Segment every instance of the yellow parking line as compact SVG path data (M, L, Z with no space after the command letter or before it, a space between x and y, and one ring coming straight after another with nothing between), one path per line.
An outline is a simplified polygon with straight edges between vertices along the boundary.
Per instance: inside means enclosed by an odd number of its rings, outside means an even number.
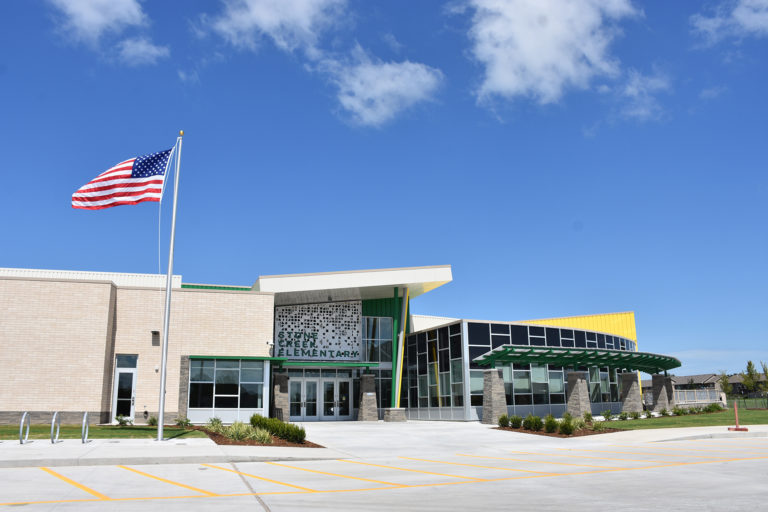
M555 448L559 450L570 451L582 451L600 453L610 453L625 454L644 455L649 454L653 455L657 455L669 457L680 457L680 455L666 453L652 452L637 452L625 451L584 449L570 448ZM708 459L712 460L716 459L720 459L722 457L701 456L686 454L688 457Z
M160 481L166 483L184 488L197 492L201 493L208 496L218 496L217 494L212 492L190 486L177 482L153 475L122 465L118 465L117 467L136 473L140 475Z
M704 449L696 447L683 448L681 447L675 447L659 446L655 445L649 447L654 450L658 449L662 450L675 451L684 451L691 452L689 451L700 452L725 453L733 453L732 451L721 449ZM638 445L610 445L610 446L630 448L638 448Z
M570 454L548 453L514 451L510 451L510 453L533 455L547 456L566 457L583 459L584 458L589 459L608 460L617 461L640 462L663 463L668 461L662 461L638 459L629 459L613 457L606 457L583 455Z
M402 471L413 472L432 475L437 476L443 476L456 478L467 479L475 481L483 481L486 479L465 476L448 474L438 473L407 468L376 464L357 461L349 460L339 460L339 462L344 462L371 466L389 469L393 469Z
M46 467L41 467L40 469L53 476L96 497L102 500L112 500L109 497L64 476Z
M201 464L201 465L212 468L230 472L257 479L277 484L294 488L302 490L308 492L317 492L316 490L292 484L271 479L264 477L243 472L232 469L222 467L209 464Z
M592 465L584 464L566 463L549 461L541 461L526 459L511 458L503 457L483 456L464 454L456 454L457 456L479 458L487 459L504 460L535 463L545 464L560 465L570 466L587 467L599 468L606 469L616 469L615 467L601 466Z
M489 469L493 469L507 471L512 471L529 473L540 474L554 474L556 473L530 470L526 470L513 468L506 468L500 467L469 464L455 462L441 461L408 457L402 457L402 456L398 458L404 459L411 460L443 464L457 465L461 466L474 467Z
M336 477L351 479L382 484L390 486L395 486L399 487L403 484L389 482L370 479L352 476L326 472L293 466L272 462L265 462L268 464L293 469Z

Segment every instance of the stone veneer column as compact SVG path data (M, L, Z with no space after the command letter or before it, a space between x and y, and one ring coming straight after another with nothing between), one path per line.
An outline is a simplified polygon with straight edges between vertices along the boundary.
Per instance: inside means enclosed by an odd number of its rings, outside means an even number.
M652 390L654 403L653 408L653 412L659 412L663 409L666 409L670 411L675 407L674 392L671 378L662 374L652 374Z
M582 417L585 412L591 412L591 405L587 383L587 372L572 371L567 373L567 406L565 410L575 418Z
M483 405L481 422L484 424L497 424L500 416L507 413L506 395L504 385L502 369L498 368L490 369L484 371Z
M178 417L187 418L188 410L188 395L189 385L190 363L190 357L182 354L180 364L179 390L178 413Z
M621 385L621 392L622 412L642 412L643 408L637 372L628 372L626 373L620 373Z
M378 421L378 411L375 378L374 374L362 374L360 381L360 389L361 394L359 402L358 417L358 421Z
M286 422L290 420L289 384L288 386L289 379L287 374L273 374L273 403L274 417L282 420Z

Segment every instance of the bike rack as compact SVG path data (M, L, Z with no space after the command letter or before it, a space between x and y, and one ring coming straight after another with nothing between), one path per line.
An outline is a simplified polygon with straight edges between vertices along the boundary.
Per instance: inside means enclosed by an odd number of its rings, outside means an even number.
M61 423L61 418L57 410L53 415L51 422L51 428L50 435L52 444L59 442L60 429ZM54 426L55 428L55 438L54 435Z
M28 442L29 430L30 430L31 418L28 412L24 412L21 418L19 432L19 438L20 444L24 444ZM26 422L26 434L23 436L24 426Z
M89 430L88 419L88 412L86 411L83 416L81 434L81 439L83 444L89 442L88 439Z

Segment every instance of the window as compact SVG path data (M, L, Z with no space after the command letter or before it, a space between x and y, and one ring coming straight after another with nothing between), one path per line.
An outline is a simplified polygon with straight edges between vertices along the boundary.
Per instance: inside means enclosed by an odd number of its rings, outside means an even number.
M392 363L392 355L393 321L391 317L363 317L363 343L365 354L365 360L372 362L377 362Z
M116 368L137 368L137 361L138 355L117 354L116 357Z
M243 408L254 409L263 408L264 368L264 361L252 360L210 360L194 359L190 361L189 408L209 408L230 409Z

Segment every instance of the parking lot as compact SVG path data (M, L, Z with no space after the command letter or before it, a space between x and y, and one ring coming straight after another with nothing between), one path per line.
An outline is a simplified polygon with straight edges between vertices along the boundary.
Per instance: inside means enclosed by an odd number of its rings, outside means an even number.
M426 510L469 509L566 510L574 507L625 506L637 510L653 510L661 507L682 510L732 510L763 507L768 494L768 438L761 437L665 441L634 441L626 433L577 439L555 439L497 431L486 431L476 424L455 426L466 432L486 432L494 441L470 442L466 435L463 443L439 433L451 425L436 425L437 440L429 444L429 428L417 423L408 439L400 443L359 445L365 434L333 448L367 452L333 460L282 461L238 463L33 467L0 469L0 506L22 505L31 510L114 510L127 509L158 510L232 510L244 507L268 510L384 510L393 508ZM355 427L318 426L316 438L341 439Z

